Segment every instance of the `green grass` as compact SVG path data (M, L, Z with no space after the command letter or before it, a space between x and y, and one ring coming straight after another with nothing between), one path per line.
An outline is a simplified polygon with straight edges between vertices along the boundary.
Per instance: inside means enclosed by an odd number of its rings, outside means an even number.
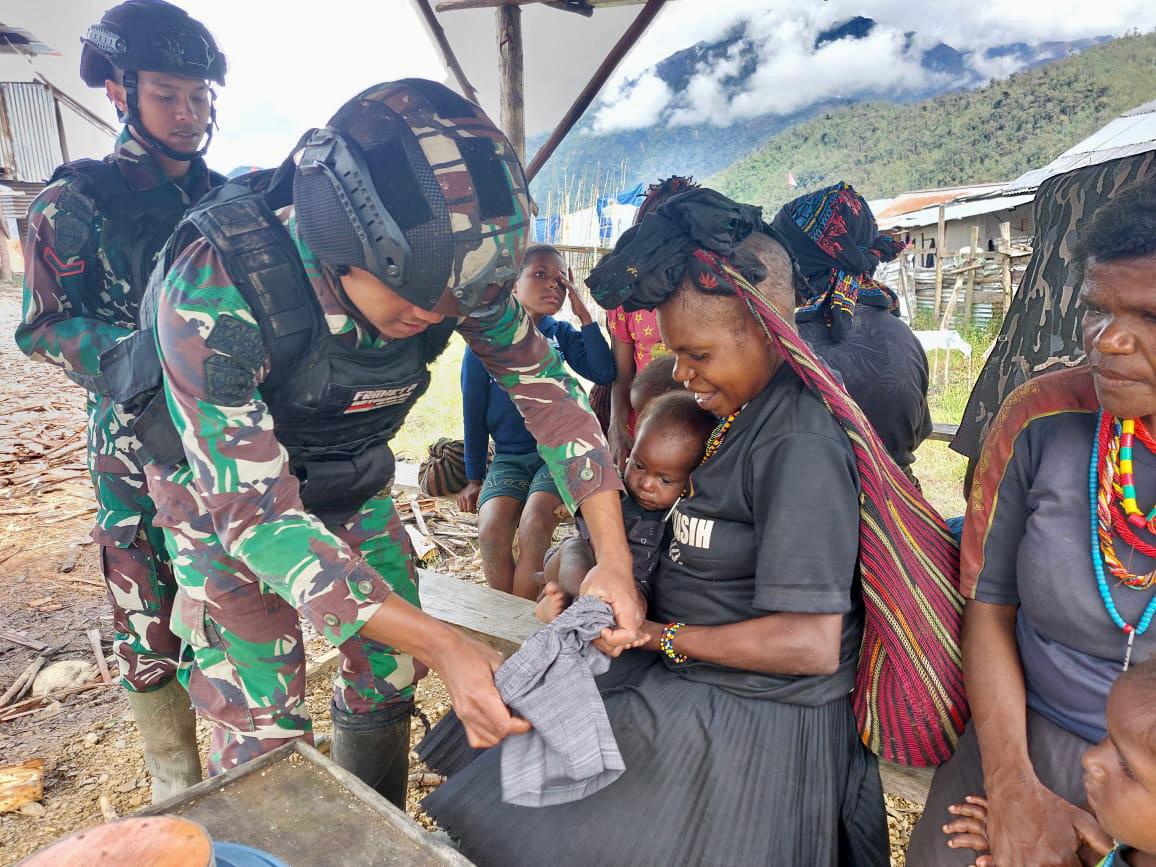
M426 457L428 448L440 437L461 438L463 434L463 419L460 380L461 363L465 348L464 340L455 333L447 348L432 367L432 381L429 389L416 404L391 444L395 454L401 460L420 461Z

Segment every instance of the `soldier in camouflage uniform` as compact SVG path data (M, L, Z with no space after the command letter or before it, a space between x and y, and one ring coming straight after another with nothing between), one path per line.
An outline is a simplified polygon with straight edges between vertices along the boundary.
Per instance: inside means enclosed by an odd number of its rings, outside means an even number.
M86 160L63 165L30 209L22 322L15 333L19 348L32 358L62 368L68 377L88 390L88 459L98 507L93 537L100 547L100 562L114 614L114 651L144 743L146 761L153 777L153 798L157 801L201 780L194 717L184 690L174 677L181 644L168 627L175 587L160 531L156 528L129 416L108 396L108 371L101 357L136 329L138 308L154 258L188 206L222 178L208 171L197 149L212 118L209 79L223 84L224 60L204 27L169 4L132 0L109 11L85 38L80 72L87 84L106 88L126 124L111 155L101 162Z
M155 325L165 394L185 460L146 467L180 589L172 623L188 650L181 675L199 712L215 724L208 768L215 774L312 731L305 703L305 656L298 614L342 652L333 695L334 759L404 808L413 689L428 665L440 671L474 746L489 746L528 725L510 717L492 683L498 655L421 612L410 547L387 488L394 464L387 442L429 383L428 367L456 328L522 411L570 509L581 509L593 532L599 563L585 586L614 605L620 626L603 637L614 648L635 642L642 614L633 586L619 503L620 481L585 395L509 291L530 224L527 182L508 142L477 107L433 82L410 80L371 88L346 104L325 129L310 134L294 171L293 204L267 216L307 279L306 300L298 301L268 245L225 262L222 244L259 230L230 221L253 212L254 204L216 203L192 223L221 231L192 241L150 293L156 293ZM296 313L313 305L313 336L286 362L281 342L302 320ZM237 282L243 261L264 269Z

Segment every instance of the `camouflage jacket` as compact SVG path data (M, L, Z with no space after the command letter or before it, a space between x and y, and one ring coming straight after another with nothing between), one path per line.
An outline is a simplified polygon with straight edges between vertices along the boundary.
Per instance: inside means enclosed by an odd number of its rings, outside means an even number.
M74 179L64 178L46 187L30 208L27 240L22 321L16 329L16 343L28 357L62 368L73 380L88 387L88 460L98 503L97 526L93 537L102 544L128 546L135 536L142 512L150 510L142 470L124 412L90 386L99 372L100 355L135 330L143 286L132 286L131 267L115 239L106 244L104 229L109 220L90 196L81 193ZM112 158L129 188L156 202L170 195L174 210L182 211L206 192L214 178L199 158L180 185L171 181L155 158L124 129L117 141Z
M161 286L156 317L157 339L169 408L184 445L187 462L176 467L148 466L149 487L158 509L158 525L188 528L194 536L215 533L226 553L309 618L320 632L336 645L357 632L390 592L367 563L301 504L297 477L291 472L286 451L276 438L273 417L261 398L260 386L269 374L268 354L246 352L226 356L209 336L220 319L231 317L229 328L252 327L248 347L264 345L254 316L209 243L200 239L180 255ZM509 294L482 315L459 320L458 331L523 413L567 505L574 511L586 497L601 491L621 490L621 483L584 393L519 304ZM357 348L380 348L386 341L342 306L330 276L298 237L290 206L279 214L293 237L331 333ZM225 361L247 372L248 385L225 406L208 400L210 373ZM388 512L393 506L387 495L366 502L354 520L372 523L374 510Z

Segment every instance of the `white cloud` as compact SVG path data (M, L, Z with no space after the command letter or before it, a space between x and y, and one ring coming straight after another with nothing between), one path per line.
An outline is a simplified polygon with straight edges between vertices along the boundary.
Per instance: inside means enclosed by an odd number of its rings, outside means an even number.
M597 112L594 122L595 130L600 133L607 133L650 126L658 122L664 109L668 106L672 95L670 88L657 75L647 72L636 81L624 86L612 101Z

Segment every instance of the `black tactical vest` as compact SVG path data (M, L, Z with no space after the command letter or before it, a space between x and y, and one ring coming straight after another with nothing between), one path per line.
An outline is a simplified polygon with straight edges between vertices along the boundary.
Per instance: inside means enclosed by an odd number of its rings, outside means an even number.
M201 235L211 244L258 321L271 371L258 388L273 417L276 436L289 454L291 469L300 481L304 507L328 524L342 523L393 479L395 459L388 445L416 401L428 389L430 364L447 345L456 323L449 319L412 338L396 340L378 349L356 349L330 333L322 311L291 237L262 194L254 192L193 209L170 245L177 253ZM153 394L135 432L154 463L175 464L185 459L165 405L163 393ZM154 278L142 310L142 324L155 322L155 300L161 281ZM176 255L166 250L167 261Z
M65 178L69 178L75 190L91 199L104 220L99 241L114 275L128 282L134 308L140 303L156 257L185 213L186 207L164 184L145 190L133 190L127 183L116 165L114 155L101 160L83 159L62 164L56 169L49 183ZM210 184L216 186L225 181L222 176L210 172Z

